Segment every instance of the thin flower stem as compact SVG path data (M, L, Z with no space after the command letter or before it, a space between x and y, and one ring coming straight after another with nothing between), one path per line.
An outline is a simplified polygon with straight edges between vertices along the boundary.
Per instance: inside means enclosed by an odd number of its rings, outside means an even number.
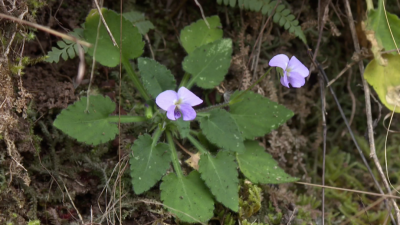
M199 134L199 132L194 130L190 130L190 134L195 135L193 136L198 136Z
M196 119L202 117L207 117L211 114L206 111L203 112L197 112L197 114Z
M187 81L186 87L187 89L191 89L191 88L194 84L195 79L194 78L190 78L192 79L189 79L189 81Z
M186 85L189 79L190 79L190 75L189 73L185 73L183 79L182 79L180 84L179 87L179 88L184 86L189 89L191 88L187 87L186 86Z
M177 153L172 136L170 132L171 131L166 131L167 140L170 147L171 153L171 158L174 169L176 174L178 178L182 178L183 176L183 175L179 161L177 154Z
M187 137L192 144L203 154L207 154L208 152L194 137L189 134L188 133Z
M121 59L123 65L129 77L132 81L137 89L144 99L145 101L149 101L151 99L148 94L145 90L138 77L133 70L131 64L130 66L129 60L122 56Z
M321 104L322 121L323 133L323 152L322 173L322 186L325 186L326 157L326 143L327 135L326 114L326 109L325 105L326 101L325 96L325 88L324 79L321 73L319 73L319 77L318 78L320 86ZM322 225L326 224L325 223L325 189L326 188L322 187Z
M259 79L244 91L240 94L234 97L234 98L229 101L229 105L231 105L237 103L237 101L235 101L241 98L239 97L242 97L245 93L253 88L268 74L269 74L269 73L273 67L270 67Z
M210 111L214 109L226 107L233 104L237 103L240 98L241 97L248 91L250 90L256 85L269 73L272 68L271 66L259 79L248 88L244 91L232 99L228 102L223 103L200 109L196 111L198 116L203 116L205 115L201 112L206 112Z
M120 122L123 123L127 123L140 122L148 120L146 117L140 116L121 116L120 118ZM116 124L119 120L119 116L115 115L117 116L109 116L107 119L108 122L116 122Z

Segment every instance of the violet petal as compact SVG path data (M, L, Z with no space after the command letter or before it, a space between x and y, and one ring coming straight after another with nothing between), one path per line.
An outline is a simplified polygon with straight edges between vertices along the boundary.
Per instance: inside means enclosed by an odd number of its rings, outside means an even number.
M290 88L289 85L288 77L287 76L285 71L284 77L283 75L280 80L280 81L282 85L288 88Z
M176 113L175 115L176 107L175 105L171 105L168 109L167 111L167 115L168 119L173 120L175 120L179 118L180 116L180 115L179 113L179 117L176 118Z
M288 56L287 56L284 54L279 54L275 56L269 61L269 66L274 67L279 67L283 69L284 70L286 70L289 60Z
M184 121L188 121L192 120L196 118L196 113L194 109L189 104L185 103L184 103L180 105L180 109L183 115L183 119Z
M171 105L174 105L175 101L179 100L178 99L178 96L176 92L171 90L166 90L158 95L156 98L156 104L162 109L166 111L168 111Z
M307 67L302 63L294 56L290 59L290 60L288 64L288 68L292 69L290 70L297 73L303 77L305 78L306 77L309 75L309 71Z
M305 78L300 75L300 74L295 72L291 72L289 78L288 76L288 80L292 87L296 88L300 88L301 87L305 84Z
M178 91L178 95L181 100L182 98L182 103L184 103L188 104L192 106L195 106L200 104L204 101L197 96L191 92L191 91L184 87L181 87Z

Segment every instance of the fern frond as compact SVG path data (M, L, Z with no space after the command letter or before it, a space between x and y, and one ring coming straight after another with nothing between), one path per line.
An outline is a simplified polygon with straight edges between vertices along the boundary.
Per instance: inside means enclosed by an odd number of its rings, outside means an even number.
M62 40L57 42L57 44L59 48L55 47L52 47L52 50L48 52L47 59L44 61L51 63L56 62L54 63L58 63L61 56L64 60L72 59L77 55L79 54L78 45L78 44L72 41L65 39ZM81 40L83 40L83 29L81 28L75 28L72 32L68 33L68 35L73 36ZM83 46L82 47L85 53L86 51L87 53L87 47Z
M299 38L305 43L307 44L307 41L299 23L299 21L295 19L295 16L291 13L290 9L286 9L284 4L280 3L277 7L273 16L273 21L283 27L291 33L292 33ZM240 8L253 11L260 12L264 15L271 16L273 10L277 4L277 0L271 0L273 1L267 0L217 0L217 3L220 4L228 5L231 7L235 7L237 2Z

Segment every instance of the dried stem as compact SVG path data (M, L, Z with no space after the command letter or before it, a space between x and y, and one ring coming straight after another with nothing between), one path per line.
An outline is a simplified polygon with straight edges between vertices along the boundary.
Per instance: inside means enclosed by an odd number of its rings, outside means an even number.
M75 205L73 199L72 199L66 186L65 187L65 183L63 183L63 185L68 197L69 197L71 203L77 213L79 218L83 225L83 222L84 224L83 218L80 213L76 206Z
M264 25L260 32L260 33L257 38L252 49L252 52L251 52L249 60L247 64L247 68L249 65L255 50L255 48L257 45L257 43L262 41L261 38L264 31L267 25L274 14L276 10L276 9L280 3L281 1L282 0L278 0L276 3L276 4L270 15ZM243 22L242 23L243 25Z
M331 86L334 82L338 79L349 69L356 63L358 62L356 61L354 61L346 65L346 67L332 80L327 84L327 87Z
M363 194L375 196L378 196L386 198L390 198L394 200L395 199L400 199L400 197L395 195L380 194L378 193L362 191L358 190L342 188L330 186L314 184L310 183L302 182L293 182L295 183L303 185L311 186L316 187L326 188L336 190L351 192Z
M320 94L321 96L321 109L322 117L323 137L323 154L322 173L322 185L325 186L325 173L326 153L326 140L327 130L326 119L325 94L325 87L323 74L319 73ZM322 189L322 225L326 224L325 223L325 216L324 218L325 212L325 190L323 186Z
M6 15L7 14L0 13L0 18L3 18L11 20L15 22L16 22L30 26L35 28L62 38L65 39L72 41L87 47L91 47L91 44L87 42L83 41L80 40L75 37L67 35L51 29L47 27L37 24L33 23L14 17Z
M99 13L99 15L109 35L113 43L113 45L118 47L117 43L116 43L115 39L112 34L105 20L100 7L97 1L98 0L94 0L96 6Z
M319 16L318 21L320 26L319 29L319 34L317 44L315 48L314 55L313 61L314 60L315 60L318 53L319 47L322 39L322 35L323 29L328 17L329 7L330 0L328 0L328 1L325 6L324 12L325 13L321 16ZM319 0L318 3L318 14L320 15L321 11L321 1Z
M200 3L196 0L194 0L195 3L199 8L201 12L202 17L208 28L210 29L210 26L204 14L204 12L202 8L201 4L198 4Z

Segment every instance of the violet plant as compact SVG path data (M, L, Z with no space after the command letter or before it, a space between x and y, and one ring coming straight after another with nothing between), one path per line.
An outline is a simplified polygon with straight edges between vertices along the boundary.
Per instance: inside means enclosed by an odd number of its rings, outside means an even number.
M185 74L177 92L177 86L174 76L165 66L150 58L137 58L143 54L144 43L137 28L127 18L122 21L123 46L121 57L118 47L114 46L105 28L102 24L97 32L100 19L97 10L92 10L86 19L83 33L86 41L97 45L96 51L92 48L88 49L88 54L94 57L98 63L110 67L116 67L121 60L128 78L135 86L142 98L143 110L136 115L114 116L110 115L115 109L115 104L110 98L99 95L90 97L89 106L85 96L62 111L54 122L54 126L81 142L93 145L107 142L115 138L118 131L117 123L141 123L145 128L131 147L130 166L131 183L135 194L142 194L160 182L161 199L166 209L180 220L186 222L205 222L213 217L214 203L219 202L236 213L239 209L239 171L252 183L275 184L290 182L297 180L284 172L273 158L258 143L255 139L264 136L284 123L293 116L293 112L283 106L249 90L243 91L236 91L231 95L230 100L218 105L205 107L202 100L189 90L193 85L206 89L215 88L224 78L230 66L232 50L232 40L223 38L219 16L207 17L208 26L202 19L184 28L180 34L180 41L187 54L182 64ZM290 60L284 55L279 55L271 59L270 65L282 68L282 85L298 87L304 85L304 79L308 74L308 69L294 57ZM180 164L174 141L186 139L199 158L198 165L191 168ZM115 39L120 41L120 15L113 11L102 8L102 13ZM140 77L135 73L130 60L136 59ZM210 145L218 147L218 152L209 150ZM196 111L193 107L201 104L203 108ZM172 163L173 170L169 169Z
M289 83L293 88L298 88L302 87L305 83L305 78L309 75L309 71L307 67L306 67L294 56L289 60L288 56L287 56L283 54L280 54L275 56L269 61L269 65L271 66L280 68L282 70L277 70L280 72L281 78L280 80L282 85L288 88L289 88Z
M156 104L162 109L167 111L167 115L168 119L173 120L178 120L183 114L183 121L190 121L196 118L196 112L192 107L202 103L203 101L189 90L185 87L181 87L178 91L178 93L172 90L167 90L159 94L156 99Z

